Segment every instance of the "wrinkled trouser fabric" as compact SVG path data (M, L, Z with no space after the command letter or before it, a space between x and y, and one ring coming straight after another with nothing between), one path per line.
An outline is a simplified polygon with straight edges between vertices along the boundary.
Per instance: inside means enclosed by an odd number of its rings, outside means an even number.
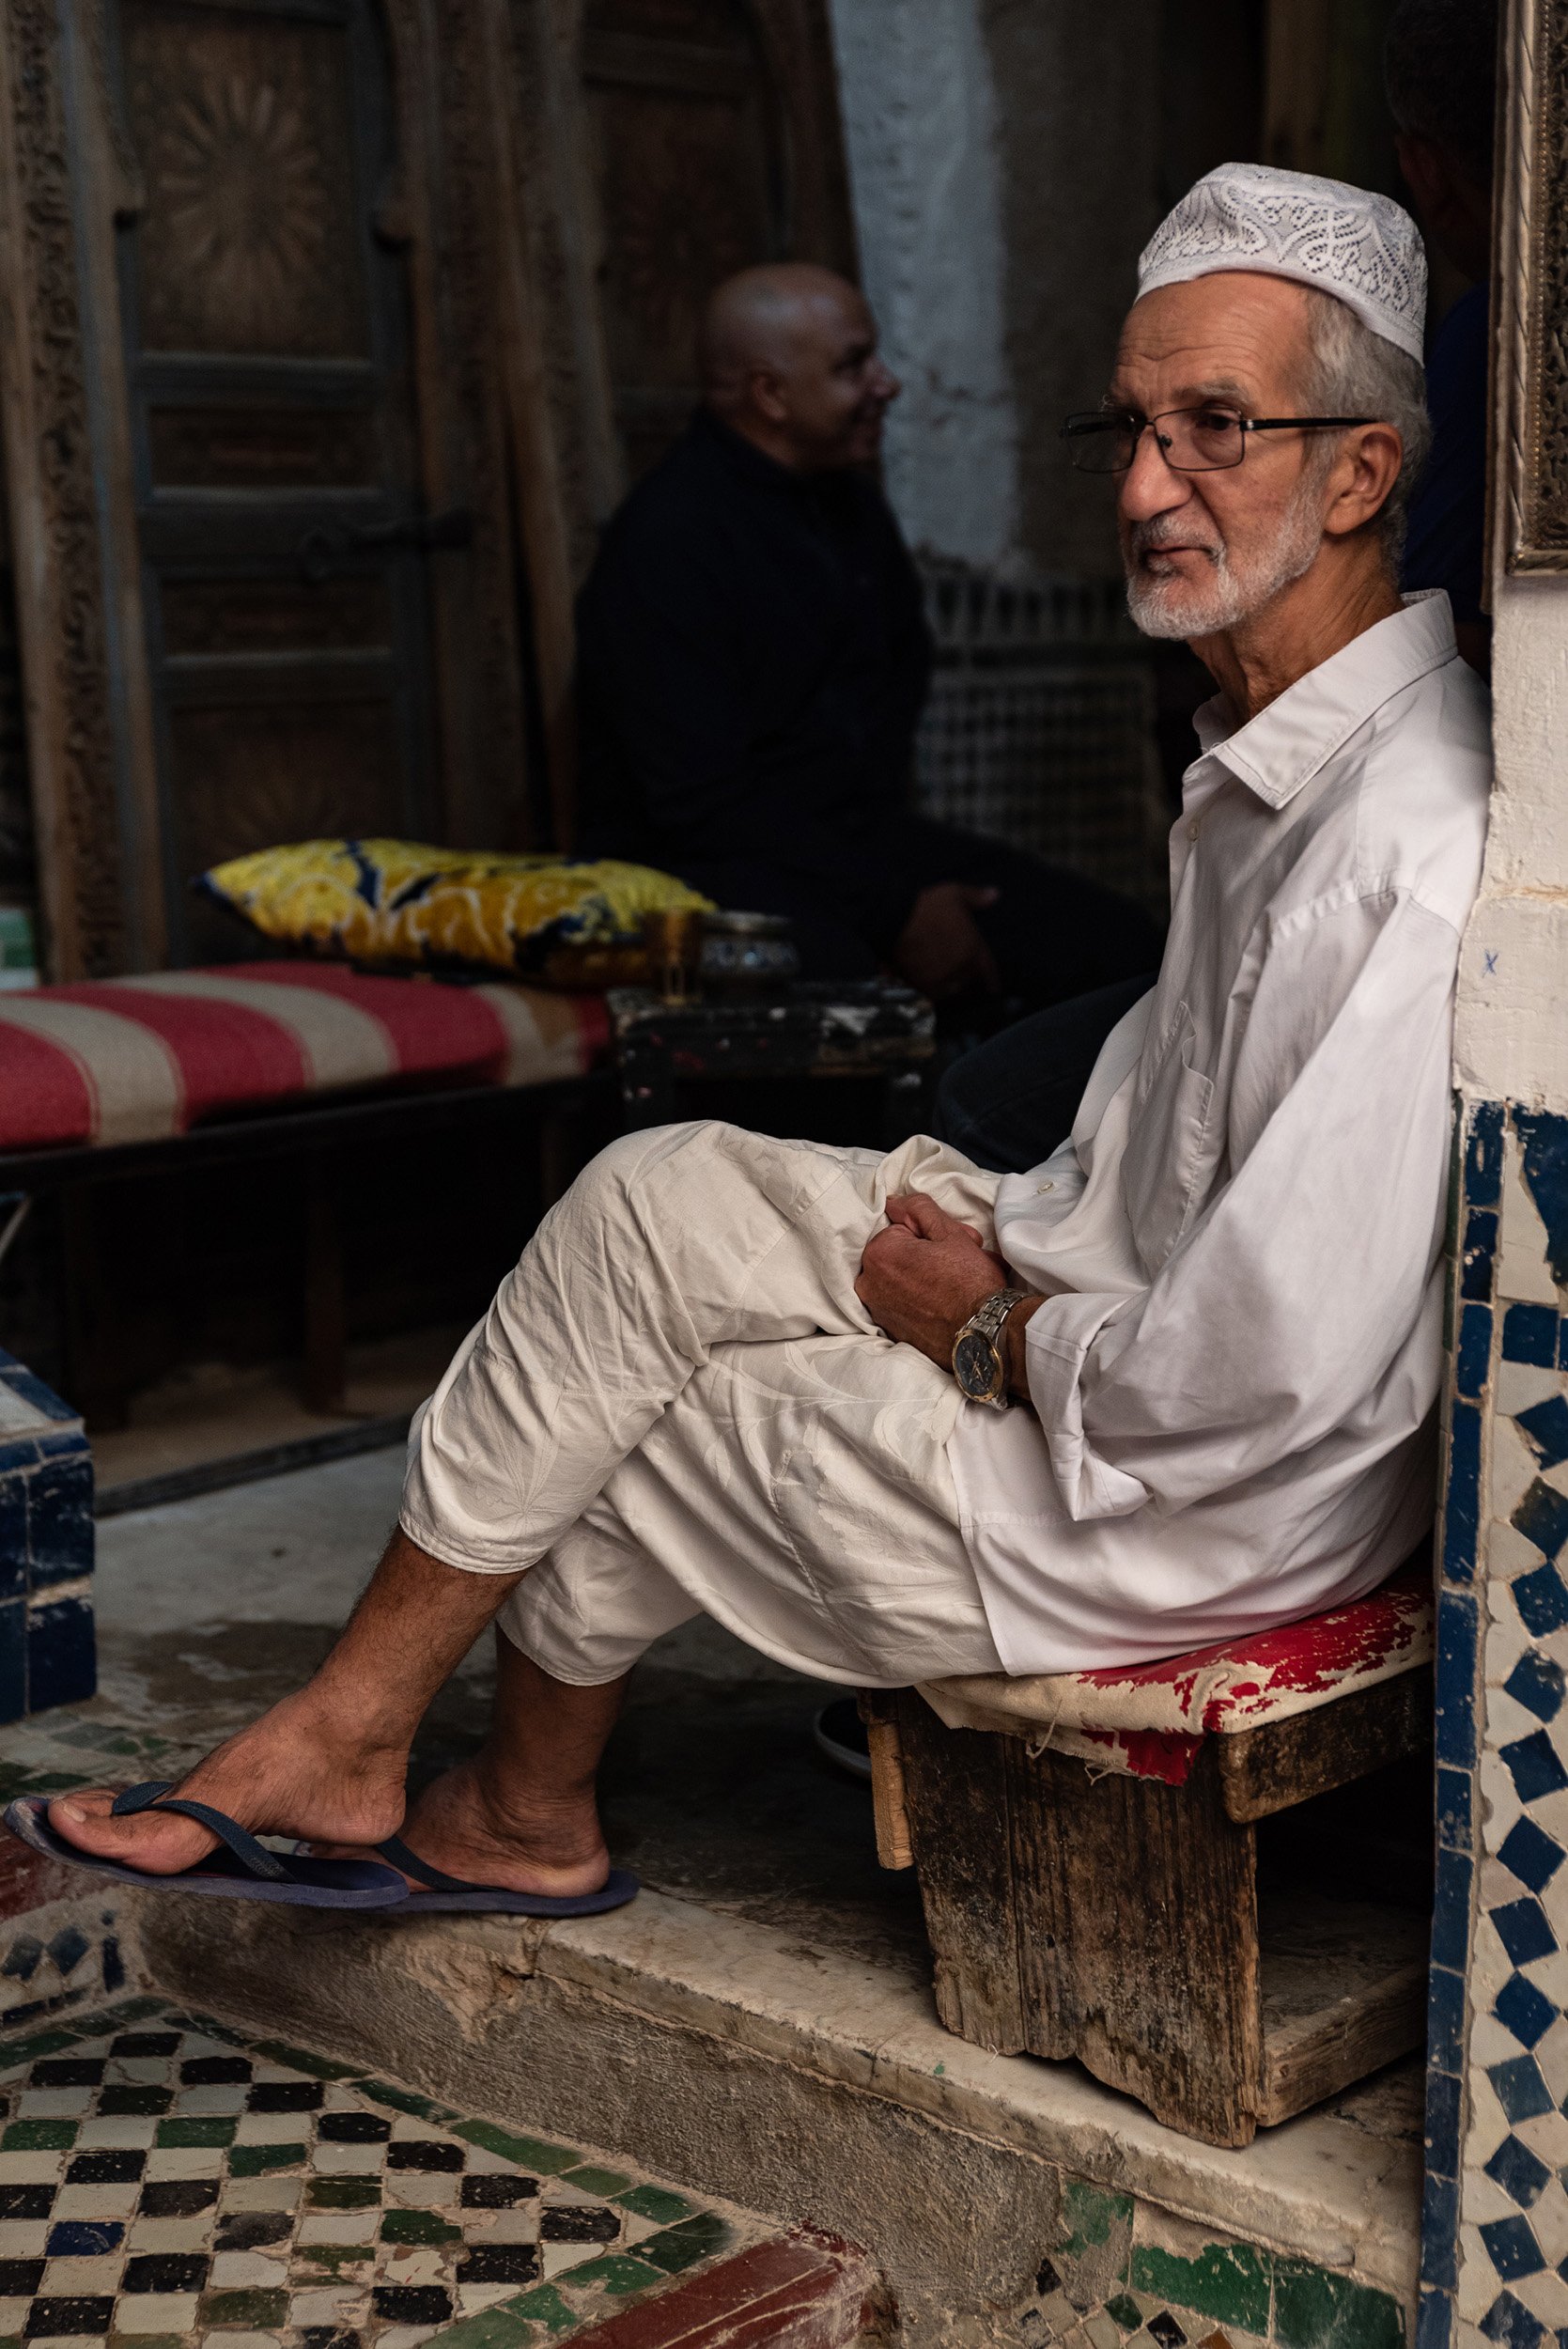
M890 1155L784 1142L707 1122L625 1137L600 1155L547 1217L412 1427L400 1522L412 1541L452 1565L481 1573L529 1570L499 1617L505 1634L556 1679L584 1686L617 1678L660 1633L703 1611L785 1665L845 1684L885 1685L1000 1667L963 1542L945 1446L963 1404L948 1372L877 1332L853 1291L862 1252L891 1191L919 1188L990 1236L996 1181L942 1145L918 1136Z

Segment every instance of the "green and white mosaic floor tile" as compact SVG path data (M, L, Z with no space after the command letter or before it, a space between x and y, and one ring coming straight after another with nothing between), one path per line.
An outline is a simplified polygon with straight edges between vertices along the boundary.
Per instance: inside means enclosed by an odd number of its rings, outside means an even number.
M526 2349L566 2336L767 2232L764 2223L592 2162L577 2150L450 2109L402 2087L289 2046L260 2040L158 1999L143 1997L0 2047L0 2347L139 2349L412 2349L439 2333L455 2349Z
M126 1975L116 1927L116 1890L83 1875L76 1895L55 1902L45 1915L37 1910L36 1863L21 1847L0 1841L0 2034L39 2027L70 2011L99 2007L125 1988ZM126 1728L100 1702L7 1725L0 1738L0 1806L22 1794L51 1796L85 1784L177 1776L194 1756L194 1750Z
M1024 2349L1405 2349L1403 2311L1391 2295L1302 2259L1284 2256L1235 2238L1219 2239L1133 2198L1079 2180L1063 2181L1061 2236L1040 2263L1032 2298L1013 2319Z
M23 1792L58 1792L76 1785L146 1776L168 1776L188 1764L202 1749L142 1732L116 1720L101 1700L82 1707L62 1707L47 1715L7 1725L0 1738L0 1800Z

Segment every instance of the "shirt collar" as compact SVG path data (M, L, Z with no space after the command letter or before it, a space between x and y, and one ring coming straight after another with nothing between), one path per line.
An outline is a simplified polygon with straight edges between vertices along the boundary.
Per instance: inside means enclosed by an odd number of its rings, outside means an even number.
M1218 696L1198 709L1194 721L1203 756L1216 755L1273 809L1283 808L1378 708L1419 678L1458 656L1449 599L1444 590L1427 590L1403 598L1403 609L1375 624L1298 680L1245 724L1231 728L1224 701Z
M689 429L699 440L716 451L730 467L750 482L796 497L809 494L816 478L777 462L704 405L694 411Z

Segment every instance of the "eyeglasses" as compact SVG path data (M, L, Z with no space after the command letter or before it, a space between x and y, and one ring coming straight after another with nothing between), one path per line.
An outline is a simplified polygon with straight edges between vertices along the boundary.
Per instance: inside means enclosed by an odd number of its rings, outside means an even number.
M1152 430L1165 462L1174 471L1194 472L1235 467L1243 461L1249 434L1282 429L1310 430L1353 427L1377 421L1369 416L1301 416L1252 419L1226 406L1209 404L1167 412L1152 419L1126 410L1104 410L1069 414L1061 429L1074 468L1091 474L1115 474L1131 468L1143 431Z

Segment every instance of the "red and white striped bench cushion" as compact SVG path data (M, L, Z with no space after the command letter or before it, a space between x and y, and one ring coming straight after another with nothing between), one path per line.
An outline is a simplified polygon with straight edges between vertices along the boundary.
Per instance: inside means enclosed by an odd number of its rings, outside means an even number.
M922 1684L921 1692L949 1726L1005 1731L1126 1774L1184 1783L1205 1735L1242 1733L1427 1666L1435 1653L1435 1604L1430 1560L1420 1554L1367 1598L1255 1636L1139 1666L1036 1676L977 1675Z
M609 1038L601 997L564 995L502 983L463 986L421 979L366 976L334 964L268 960L0 993L0 1149L126 1143L163 1140L224 1112L305 1100L315 1093L443 1079L517 1088L579 1076L598 1057Z

